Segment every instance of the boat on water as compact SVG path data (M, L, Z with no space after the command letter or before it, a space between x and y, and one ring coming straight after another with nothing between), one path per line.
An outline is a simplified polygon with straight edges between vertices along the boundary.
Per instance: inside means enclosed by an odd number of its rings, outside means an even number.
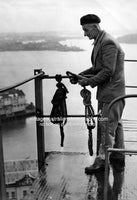
M22 90L16 89L15 88L8 91L4 92L0 94L0 118L2 122L12 120L21 118L34 115L35 113L35 107L33 103L27 103L26 99L26 95L25 94Z

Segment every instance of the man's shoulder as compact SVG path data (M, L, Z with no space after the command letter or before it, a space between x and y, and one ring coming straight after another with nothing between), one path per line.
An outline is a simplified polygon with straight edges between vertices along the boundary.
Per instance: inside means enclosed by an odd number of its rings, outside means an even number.
M121 49L122 50L121 46L117 40L112 36L108 33L106 32L104 32L104 35L101 41L101 46L104 47L108 45L110 46L111 45L118 49Z
M100 49L105 48L106 49L107 47L107 49L111 47L115 48L116 49L123 54L124 54L124 52L121 46L117 40L112 36L108 33L106 32L105 31L100 44Z
M119 45L118 41L115 39L117 38L115 38L111 35L108 33L104 31L104 37L102 39L102 43L111 43L117 45Z
M113 36L108 33L104 31L103 37L102 38L102 42L108 42L109 41L115 43L116 41L116 40Z

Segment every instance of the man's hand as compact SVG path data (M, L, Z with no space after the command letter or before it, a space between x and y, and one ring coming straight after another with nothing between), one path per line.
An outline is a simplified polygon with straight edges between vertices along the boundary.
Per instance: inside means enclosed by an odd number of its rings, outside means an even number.
M82 86L88 86L89 85L89 81L88 78L84 77L83 77L79 79L78 80L78 84Z
M70 78L71 85L72 84L77 84L78 83L78 79L77 76L74 76Z

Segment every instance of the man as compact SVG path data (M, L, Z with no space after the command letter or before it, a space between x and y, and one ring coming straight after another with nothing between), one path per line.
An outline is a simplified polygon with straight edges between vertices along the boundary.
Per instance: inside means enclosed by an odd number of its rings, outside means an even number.
M97 15L89 14L84 16L80 18L80 23L84 32L84 36L87 36L90 40L94 39L94 46L91 57L92 67L80 73L84 77L77 82L82 86L86 86L90 85L93 88L97 86L97 95L96 95L98 102L98 109L101 110L101 118L98 122L99 129L101 134L101 143L99 149L99 154L96 158L94 162L91 166L85 168L85 173L92 173L97 172L104 169L105 163L105 145L108 147L120 148L124 148L124 143L123 128L121 118L125 103L123 99L119 101L112 106L110 114L109 119L107 119L107 110L109 103L117 97L122 96L120 95L125 95L125 88L124 65L124 53L117 41L113 38L107 33L100 28L100 24L101 20ZM116 163L124 163L124 155L121 153L110 154L110 161ZM106 133L106 121L104 120L109 120L109 136L105 135ZM105 142L105 137L109 138L108 139L106 144Z

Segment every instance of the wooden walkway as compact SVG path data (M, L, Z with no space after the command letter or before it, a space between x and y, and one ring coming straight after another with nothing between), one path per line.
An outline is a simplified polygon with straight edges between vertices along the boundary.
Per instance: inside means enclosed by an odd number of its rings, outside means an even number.
M89 165L93 163L94 158L85 153L64 153L52 152L48 154L46 159L46 163L43 168L30 190L28 196L24 199L31 200L90 200L103 200L104 177L104 173L100 173L96 175L86 175L84 172L84 168ZM125 170L121 172L117 172L111 167L110 169L108 190L109 200L133 200L137 199L137 156L133 155L134 156L126 156L126 165Z

